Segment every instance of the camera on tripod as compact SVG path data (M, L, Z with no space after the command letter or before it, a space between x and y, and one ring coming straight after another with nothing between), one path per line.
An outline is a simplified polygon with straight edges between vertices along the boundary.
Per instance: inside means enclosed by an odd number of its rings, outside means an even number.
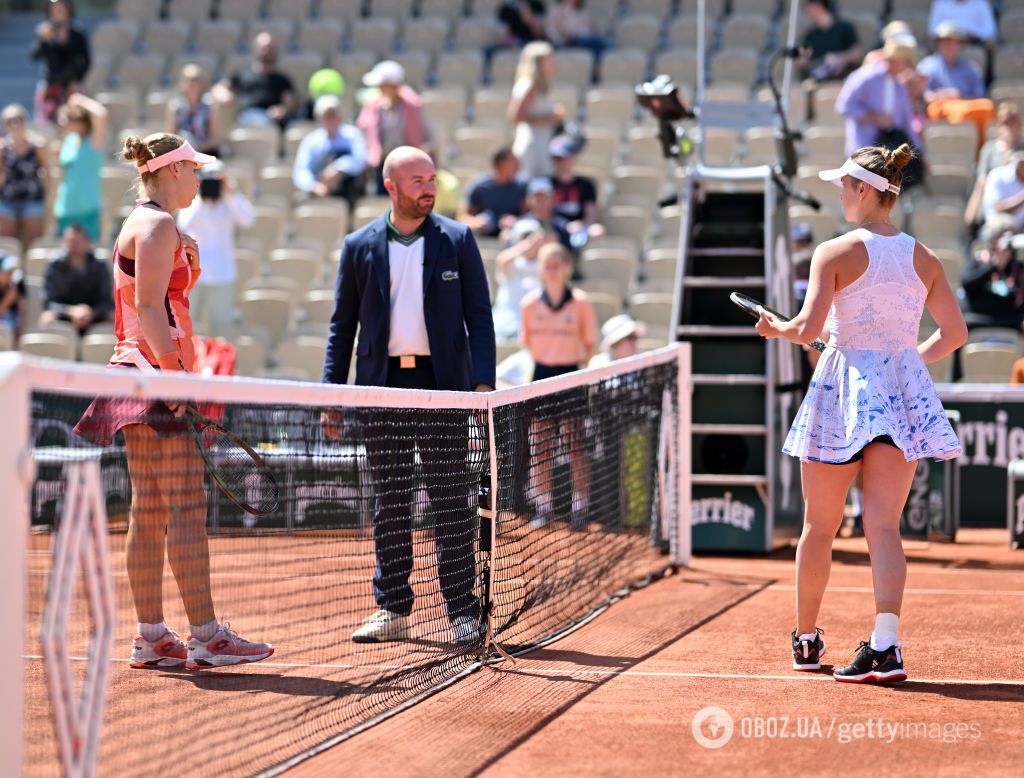
M684 158L692 153L694 144L686 137L685 129L675 126L675 122L688 118L692 118L694 114L680 93L678 87L668 75L661 74L650 81L638 85L635 90L639 104L652 113L659 123L659 140L661 141L663 154L666 158Z

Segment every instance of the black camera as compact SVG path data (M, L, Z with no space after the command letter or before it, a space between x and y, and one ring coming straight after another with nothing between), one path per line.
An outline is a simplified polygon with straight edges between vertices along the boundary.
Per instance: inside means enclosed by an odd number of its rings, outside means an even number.
M205 177L200 180L199 195L204 200L218 201L222 196L223 182L219 175L215 177Z

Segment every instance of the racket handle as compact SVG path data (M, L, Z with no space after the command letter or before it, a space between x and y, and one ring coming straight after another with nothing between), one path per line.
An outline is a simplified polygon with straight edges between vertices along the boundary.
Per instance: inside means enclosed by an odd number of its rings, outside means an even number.
M133 349L126 353L126 355L130 360L140 371L154 373L158 371L152 366L139 349Z

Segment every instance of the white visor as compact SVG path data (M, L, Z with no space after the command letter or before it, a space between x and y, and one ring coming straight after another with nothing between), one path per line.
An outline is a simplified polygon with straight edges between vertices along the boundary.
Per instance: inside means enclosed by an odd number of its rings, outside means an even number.
M846 174L866 183L881 192L890 192L896 195L900 194L901 187L888 181L885 177L867 170L851 159L847 159L841 168L821 171L817 174L823 180L832 182L838 187L842 186L841 180Z

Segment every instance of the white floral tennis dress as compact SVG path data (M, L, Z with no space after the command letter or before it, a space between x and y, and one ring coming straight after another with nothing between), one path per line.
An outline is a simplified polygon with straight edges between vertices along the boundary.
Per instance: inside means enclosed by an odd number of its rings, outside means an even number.
M909 461L923 458L948 459L960 456L962 449L936 393L930 374L917 350L918 331L927 291L913 267L915 239L907 234L880 236L860 227L855 233L863 240L869 257L868 270L852 284L835 295L829 318L831 334L828 346L818 363L807 394L798 411L782 451L803 461L840 463L848 461L878 436L890 436Z

